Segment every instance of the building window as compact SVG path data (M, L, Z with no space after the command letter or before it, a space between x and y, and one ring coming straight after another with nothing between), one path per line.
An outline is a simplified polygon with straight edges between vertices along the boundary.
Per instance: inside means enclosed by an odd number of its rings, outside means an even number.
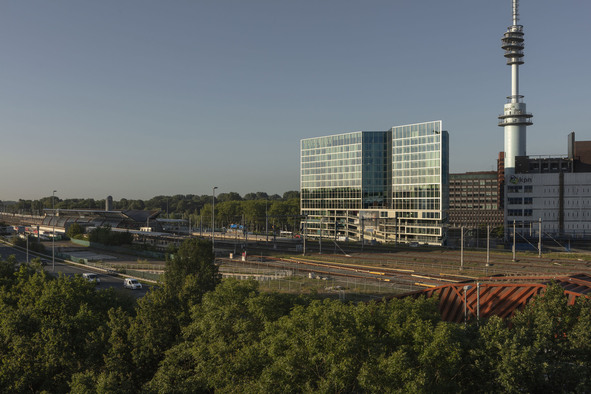
M520 193L522 190L522 186L508 186L508 192L511 193Z

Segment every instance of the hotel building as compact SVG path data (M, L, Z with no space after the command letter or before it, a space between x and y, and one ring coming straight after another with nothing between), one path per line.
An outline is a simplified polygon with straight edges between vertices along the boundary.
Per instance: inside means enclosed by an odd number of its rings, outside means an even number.
M448 133L442 129L442 121L434 121L393 127L386 131L360 131L301 140L300 188L301 192L301 212L304 217L304 229L309 237L327 237L339 240L350 239L409 243L414 242L441 245L445 240L444 224L448 207L449 141Z

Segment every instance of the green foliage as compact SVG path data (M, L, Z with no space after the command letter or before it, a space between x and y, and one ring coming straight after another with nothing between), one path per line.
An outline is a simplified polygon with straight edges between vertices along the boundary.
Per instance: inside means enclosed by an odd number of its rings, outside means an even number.
M491 235L494 237L499 238L503 238L504 236L504 226L501 225L501 226L496 227L492 230Z
M38 238L35 236L27 235L28 239L28 247L30 251L42 253L46 253L46 248L42 243L38 242ZM11 238L11 243L15 246L23 248L27 248L27 238L22 238L16 235Z
M4 285L12 283L13 278L15 274L17 267L17 261L15 255L11 255L5 260L0 260L0 286L4 286Z
M106 245L116 246L132 244L133 237L129 231L122 232L116 231L112 231L111 227L107 225L107 226L96 227L89 232L89 241Z
M221 279L214 261L211 243L195 238L184 242L173 256L167 260L164 281L161 286L151 291L137 302L136 316L125 322L119 322L119 325L128 324L127 338L123 338L122 329L115 339L119 347L130 356L130 360L118 360L116 352L107 356L107 368L96 381L108 387L113 384L128 385L134 387L140 387L153 378L167 350L178 343L182 328L190 322L190 309L201 302L203 295L214 289Z
M103 362L102 353L107 344L104 323L109 309L114 306L123 304L112 291L96 292L93 285L80 277L72 279L62 276L54 280L48 277L43 271L37 272L22 265L10 284L2 287L0 293L0 392L63 392L67 391L69 379L77 372L99 368Z
M193 278L188 282L193 282L196 287L195 292L190 295L194 299L194 303L198 303L205 292L213 290L221 279L218 269L214 262L214 256L211 242L202 239L194 238L183 241L176 254L167 260L164 278L165 289L174 294L180 294L189 277Z
M591 360L591 303L587 300L581 300L574 305L569 306L563 289L555 284L547 287L544 295L537 298L511 320L512 327L508 328L498 319L492 319L482 331L484 351L480 356L486 362L485 366L492 370L488 381L493 381L506 392L571 392L588 391L591 383L591 372L589 368Z
M290 200L294 199L299 200L300 196L300 192L298 191L288 191L283 194L283 200Z
M69 227L67 231L67 236L70 238L75 238L79 235L84 233L84 229L77 223L72 223Z
M220 280L209 242L193 240L182 245L168 262L164 282L135 303L126 293L97 289L83 278L49 277L36 263L19 265L13 256L0 263L0 392L70 392L81 393L142 392L183 393L206 392L491 392L591 392L591 301L582 298L570 306L561 286L549 285L543 295L534 299L523 311L506 321L493 317L475 326L442 322L437 311L438 300L421 298L354 304L330 300L317 300L260 291L256 281Z
M202 303L193 308L192 321L183 331L183 341L168 351L153 379L148 386L151 392L204 392L214 388L221 391L244 392L258 376L266 360L260 351L260 337L266 325L287 314L297 300L289 296L259 292L257 283L253 281L226 280L212 292L205 294Z

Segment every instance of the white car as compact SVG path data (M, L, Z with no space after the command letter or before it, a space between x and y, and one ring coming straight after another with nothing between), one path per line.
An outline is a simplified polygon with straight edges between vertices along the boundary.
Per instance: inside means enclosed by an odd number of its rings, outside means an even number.
M91 282L95 282L96 285L100 284L100 279L96 273L83 273L82 276L86 279Z
M125 278L124 281L123 286L126 288L134 290L137 289L142 289L142 285L141 284L138 280L131 278Z

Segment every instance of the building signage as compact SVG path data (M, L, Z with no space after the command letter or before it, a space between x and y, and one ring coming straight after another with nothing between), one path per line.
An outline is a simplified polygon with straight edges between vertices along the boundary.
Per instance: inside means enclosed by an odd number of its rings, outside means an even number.
M512 175L509 180L510 183L513 184L521 184L532 183L532 177L529 177Z

